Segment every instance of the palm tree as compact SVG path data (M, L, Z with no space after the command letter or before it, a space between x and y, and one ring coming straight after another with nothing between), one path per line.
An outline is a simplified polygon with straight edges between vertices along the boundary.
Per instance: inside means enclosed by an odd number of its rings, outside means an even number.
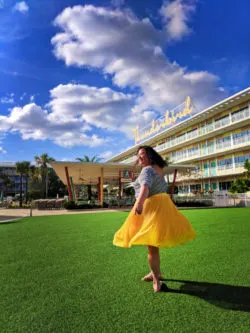
M87 163L98 163L103 159L98 157L99 156L94 156L91 158L90 158L86 155L84 155L84 158L76 158L76 160L80 161L78 162Z
M36 162L40 167L40 171L42 180L43 192L43 197L47 198L48 194L48 164L51 162L55 161L55 159L51 157L46 153L45 153L40 156L35 156L35 160Z
M23 161L21 162L17 162L16 165L16 171L20 176L20 191L19 206L21 209L22 205L22 194L23 188L22 190L23 184L23 176L26 175L27 175L29 169L30 163L29 161Z
M96 156L94 156L91 158L88 157L90 156L84 155L84 158L76 158L77 161L84 163L98 163L103 159ZM91 186L89 183L87 186L88 196L88 200L91 200L92 195Z
M25 173L24 173L26 181L25 194L25 202L27 205L28 195L28 180L30 172L30 169L31 165L29 161L25 161L23 162L25 166Z

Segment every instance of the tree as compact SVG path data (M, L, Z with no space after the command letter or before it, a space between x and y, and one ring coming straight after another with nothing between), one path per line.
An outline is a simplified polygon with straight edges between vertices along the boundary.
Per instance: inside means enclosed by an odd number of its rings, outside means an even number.
M98 163L103 159L96 156L92 156L94 157L90 158L86 155L84 155L84 158L76 158L77 161L84 163ZM91 200L92 194L91 185L89 184L87 185L88 193L88 200Z
M67 186L65 186L58 176L56 174L54 170L53 169L49 169L48 173L49 177L49 182L48 191L49 197L56 197L57 195L57 194L61 197L62 197L68 194Z
M14 182L11 178L4 174L0 174L0 178L2 181L2 183L4 186L2 193L3 197L4 195L4 187L6 191L8 187L12 187L14 186ZM0 193L1 195L1 191Z
M247 159L244 163L244 169L246 170L243 174L246 179L249 180L250 180L250 161Z
M42 196L46 198L48 197L48 164L51 162L55 161L55 159L51 157L46 153L45 153L40 156L35 156L35 160L37 164L40 168L40 172L42 181Z
M28 161L24 161L20 162L17 162L16 165L16 171L20 176L20 192L19 205L20 209L22 206L23 196L22 198L23 186L23 176L28 174L27 173L29 172L30 162Z
M30 169L31 165L29 161L25 161L23 162L25 167L24 171L25 171L24 173L26 181L25 192L25 202L27 205L28 195L28 185L29 181Z
M84 155L84 158L76 158L76 160L80 161L78 162L87 163L98 163L103 159L98 157L99 156L94 156L91 158L90 158L86 155Z
M29 177L30 175L29 187L29 191L28 189L29 195L29 199L37 199L41 198L43 194L42 195L41 177L39 168L34 165L31 165L30 168Z
M244 193L250 190L250 163L248 159L247 159L244 164L244 169L247 170L243 172L243 177L238 178L237 180L233 182L229 190L229 192L234 193Z

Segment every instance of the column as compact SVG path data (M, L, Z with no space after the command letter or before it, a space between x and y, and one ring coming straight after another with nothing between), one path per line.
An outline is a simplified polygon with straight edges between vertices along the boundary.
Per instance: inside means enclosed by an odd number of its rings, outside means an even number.
M72 192L70 184L69 174L68 171L68 167L65 167L65 170L67 185L69 197L69 199L71 202L73 198L72 196Z
M104 197L103 192L104 175L104 171L102 166L101 170L100 185L100 205L103 206Z

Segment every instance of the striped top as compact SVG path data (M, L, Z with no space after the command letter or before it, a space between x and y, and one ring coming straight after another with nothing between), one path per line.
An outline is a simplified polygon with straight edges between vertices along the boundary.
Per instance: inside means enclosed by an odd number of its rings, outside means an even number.
M142 185L147 185L149 189L149 193L148 197L153 196L153 195L166 192L167 188L167 184L165 180L165 179L160 177L152 166L148 166L143 168L140 174L133 184L133 186L135 190L135 197L138 198L140 191Z

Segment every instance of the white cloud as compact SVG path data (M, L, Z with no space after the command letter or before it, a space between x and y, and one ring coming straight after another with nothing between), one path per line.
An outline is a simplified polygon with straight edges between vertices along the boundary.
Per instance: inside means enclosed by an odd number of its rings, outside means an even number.
M34 102L35 98L35 95L31 95L30 98L30 102Z
M61 146L68 147L85 145L91 147L101 145L112 140L103 134L99 135L102 131L120 131L127 132L131 137L131 127L134 127L133 119L131 119L131 109L134 104L134 96L115 91L109 88L102 88L90 87L85 85L69 84L67 85L60 85L51 90L51 100L47 105L48 111L33 103L28 104L23 107L15 107L11 109L9 116L0 116L0 129L3 133L10 132L16 132L20 134L23 139L44 140L48 139ZM143 116L139 116L143 119L148 119L148 112Z
M55 56L65 62L67 66L90 67L100 69L105 77L109 77L115 85L121 88L132 87L140 88L137 100L137 104L133 109L134 113L139 112L139 114L146 110L162 112L168 108L176 106L185 100L187 95L194 99L196 106L203 107L218 100L225 96L217 89L218 77L206 71L191 71L180 66L175 62L171 63L163 52L166 41L166 31L157 30L147 18L140 20L129 10L104 8L88 5L67 8L55 19L55 25L62 30L52 38ZM191 12L191 7L182 6L178 13L182 13L182 21L186 23L187 12Z
M66 122L76 118L90 125L111 130L118 130L123 122L126 120L134 103L134 96L130 94L126 94L119 92L117 92L109 88L102 88L90 87L86 85L69 84L67 85L60 85L50 91L52 99L49 104L53 111L49 118L54 121L62 121Z
M16 11L18 11L24 14L25 13L29 11L29 7L25 1L20 1L22 2L17 2L14 7L13 9Z
M12 95L11 95L8 97L9 96L0 98L0 103L5 104L13 104L14 103L14 99Z
M115 154L111 151L106 151L104 152L98 156L98 157L102 158L106 160L109 158L110 158Z
M4 148L0 146L0 155L2 153L3 154L8 153L3 149Z
M179 40L184 36L189 35L191 31L187 24L190 18L190 16L195 10L195 4L191 3L189 4L183 0L176 0L172 2L168 1L165 1L160 10L160 14L162 15L166 30L168 35L168 39Z

